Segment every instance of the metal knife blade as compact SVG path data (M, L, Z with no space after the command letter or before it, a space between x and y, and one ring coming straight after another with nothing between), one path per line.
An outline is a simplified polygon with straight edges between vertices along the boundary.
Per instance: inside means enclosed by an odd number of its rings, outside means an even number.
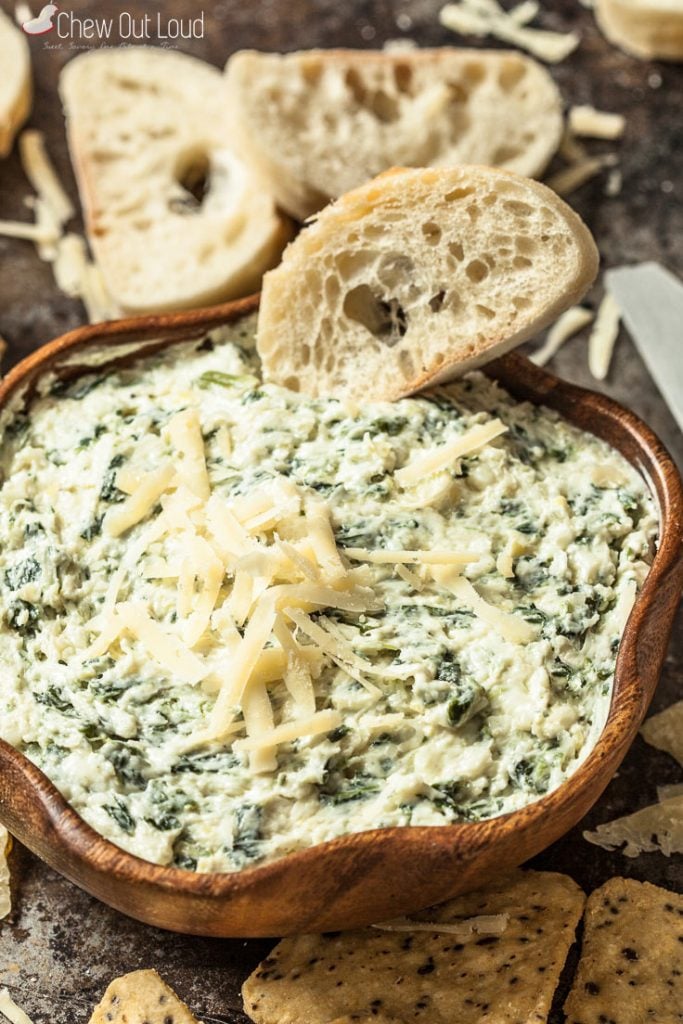
M646 366L683 431L683 283L662 265L654 262L646 262L641 264L616 268L608 271L605 276L606 288L614 297L622 312L623 319Z

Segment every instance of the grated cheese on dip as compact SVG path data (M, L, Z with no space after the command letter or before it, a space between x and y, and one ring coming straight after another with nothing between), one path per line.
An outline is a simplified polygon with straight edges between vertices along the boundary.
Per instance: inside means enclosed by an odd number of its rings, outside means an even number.
M332 400L312 400L258 380L251 320L120 370L99 367L71 384L57 382L5 428L0 496L0 734L41 768L88 823L118 845L150 861L201 871L235 871L329 839L369 828L476 821L522 807L558 786L590 751L605 721L620 635L651 559L656 532L656 508L642 480L618 453L544 409L518 403L479 373L416 398L357 408Z

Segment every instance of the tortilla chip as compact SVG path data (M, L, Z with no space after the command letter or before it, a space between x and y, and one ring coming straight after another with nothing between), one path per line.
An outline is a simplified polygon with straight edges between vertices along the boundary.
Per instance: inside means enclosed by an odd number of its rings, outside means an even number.
M502 935L473 935L466 938L435 932L393 933L370 928L351 932L293 937L283 940L243 985L244 1010L258 1024L321 1024L338 1019L364 1021L379 1016L426 1024L507 1024L545 1022L563 964L585 903L584 893L569 877L553 873L516 871L483 890L464 895L414 916L437 922L465 920L481 915L508 914L508 923Z
M589 897L586 908L583 946L577 974L565 1005L568 1024L680 1024L683 1004L683 897L651 884L614 877Z
M139 970L115 979L108 987L101 1001L95 1009L89 1024L200 1024L185 1004L180 1001L171 988L167 986L155 970Z
M0 825L0 920L8 916L11 910L10 873L9 874L8 856L11 846L11 840L6 829Z
M683 699L646 720L640 730L641 734L647 743L671 755L683 766Z

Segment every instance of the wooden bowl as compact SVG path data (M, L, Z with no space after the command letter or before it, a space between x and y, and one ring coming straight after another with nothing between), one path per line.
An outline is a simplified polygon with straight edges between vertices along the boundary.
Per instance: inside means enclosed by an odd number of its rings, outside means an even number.
M0 818L17 838L59 872L106 903L141 921L180 932L211 936L267 936L355 927L407 913L473 888L533 856L579 822L605 789L635 736L655 690L683 581L683 493L680 478L664 446L636 416L603 396L564 383L515 353L492 363L486 370L516 397L544 404L616 447L646 478L661 507L661 540L649 575L631 613L618 655L612 704L605 729L587 760L560 788L522 809L488 821L445 826L392 828L349 835L290 855L273 863L232 874L201 874L155 865L134 857L98 835L72 810L44 774L15 749L0 741ZM29 398L36 380L48 370L69 377L83 373L87 353L93 346L110 348L112 364L187 339L256 310L258 296L195 313L134 319L80 329L44 346L11 371L0 386L0 406Z

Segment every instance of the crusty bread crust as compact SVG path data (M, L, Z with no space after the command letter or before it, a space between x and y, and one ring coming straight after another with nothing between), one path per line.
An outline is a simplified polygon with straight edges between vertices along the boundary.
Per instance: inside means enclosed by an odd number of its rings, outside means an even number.
M598 253L589 231L577 215L550 189L529 179L497 169L471 166L447 169L392 169L329 206L286 249L281 265L265 276L256 342L267 379L311 395L332 395L359 400L392 400L459 375L494 358L534 335L582 297L597 273Z
M291 223L277 213L274 201L258 174L232 149L231 121L226 110L223 75L215 68L180 52L142 47L90 51L68 63L60 76L60 92L66 113L69 148L79 188L89 241L112 299L124 312L136 314L192 308L244 295L258 289L263 272L276 263L291 232ZM192 178L197 182L206 176L208 189L203 198L192 197Z
M228 94L241 148L265 176L281 207L302 221L329 202L391 166L452 166L465 163L497 165L530 176L540 176L557 148L562 132L562 104L560 94L547 70L531 58L514 51L488 51L445 47L404 52L340 50L312 50L282 55L242 51L232 56L227 66Z
M7 156L11 150L16 134L28 117L31 109L33 92L29 49L26 37L4 12L0 9L0 158Z
M643 59L657 59L669 61L683 61L683 6L679 0L596 0L595 9L596 18L601 29L608 40L628 53Z

